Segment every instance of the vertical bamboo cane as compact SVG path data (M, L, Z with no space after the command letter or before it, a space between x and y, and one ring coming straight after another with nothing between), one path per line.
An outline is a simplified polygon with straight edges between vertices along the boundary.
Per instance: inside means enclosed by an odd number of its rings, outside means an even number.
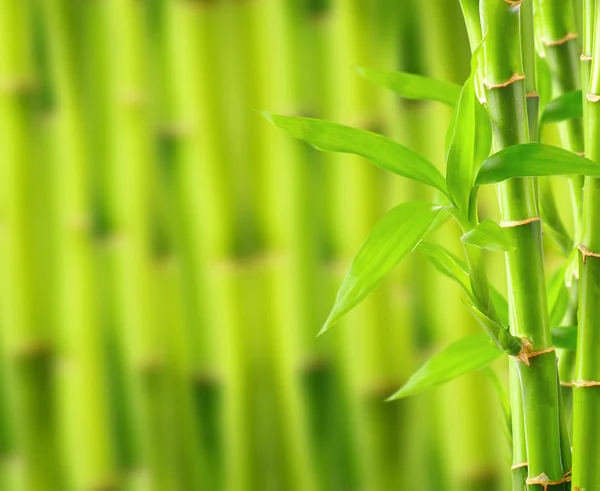
M573 395L573 489L592 489L600 487L600 472L597 464L600 453L598 426L592 422L600 407L600 368L596 351L599 340L598 326L600 298L600 266L596 252L600 250L600 236L598 228L598 210L600 210L600 180L586 177L585 182L582 243L579 247L581 257L579 263L579 326L576 367ZM600 40L592 34L599 31L600 19L598 2L585 4L583 66L584 80L589 77L589 85L584 86L584 109L586 137L585 141L587 157L596 162L600 162L600 149L598 145L599 121L598 103L600 91L600 67L597 63L600 55ZM588 73L586 66L589 62L588 57L592 57L591 68Z

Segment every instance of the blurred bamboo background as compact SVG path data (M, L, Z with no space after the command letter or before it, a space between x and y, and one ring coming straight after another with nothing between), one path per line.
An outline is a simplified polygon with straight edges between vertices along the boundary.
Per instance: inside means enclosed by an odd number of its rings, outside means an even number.
M399 101L393 94L360 79L353 66L404 70L462 83L468 74L469 49L457 0L0 0L0 268L1 274L0 489L8 491L204 491L303 491L482 490L507 489L509 447L502 432L500 408L483 372L472 374L427 395L396 403L383 402L431 352L477 327L462 308L459 292L416 253L360 309L330 333L315 339L350 260L374 223L402 197L430 199L425 188L384 174L356 157L321 154L270 127L255 110L321 117L389 134L441 164L450 110L430 103ZM439 230L458 252L458 232L450 224Z

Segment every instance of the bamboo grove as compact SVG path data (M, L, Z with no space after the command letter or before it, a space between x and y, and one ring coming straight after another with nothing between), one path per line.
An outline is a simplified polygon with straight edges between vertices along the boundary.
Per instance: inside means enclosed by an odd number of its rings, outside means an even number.
M598 427L600 384L598 368L600 291L599 184L597 104L600 100L600 64L596 63L600 39L593 36L600 23L600 6L593 1L582 2L576 15L574 3L557 0L460 0L472 49L471 74L461 89L443 82L421 79L413 74L360 71L367 78L395 89L403 97L432 99L455 107L446 142L446 176L427 159L413 150L375 133L321 120L265 114L272 123L321 150L358 154L386 171L430 186L436 194L429 202L409 201L396 206L377 223L363 243L339 289L335 304L322 330L326 331L372 292L395 265L425 243L428 254L441 272L453 278L464 291L464 304L486 332L491 344L470 335L433 356L391 399L403 398L482 366L503 353L508 356L510 378L510 436L512 443L512 489L517 490L568 489L581 490L600 489L600 450ZM568 183L574 225L572 232L565 229L547 179L551 176L564 176ZM461 229L462 259L436 243L423 240L446 220L454 220ZM504 252L507 283L506 298L488 282L483 250ZM542 234L543 226L563 251L565 264L547 285ZM479 188L496 183L500 221L479 217ZM550 122L559 123L558 142L544 143L543 127Z
M0 0L0 491L210 491L575 490L600 489L600 226L599 65L600 4L592 0L123 0Z

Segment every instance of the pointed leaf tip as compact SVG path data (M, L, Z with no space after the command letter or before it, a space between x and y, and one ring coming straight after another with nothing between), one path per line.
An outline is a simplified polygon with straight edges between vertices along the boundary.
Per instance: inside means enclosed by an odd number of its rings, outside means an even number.
M417 394L426 390L443 384L469 372L480 369L486 366L492 361L500 356L502 352L490 344L488 337L484 334L475 334L463 338L459 340L437 353L415 372L401 389L387 399L387 401L397 400L408 396Z
M325 331L365 299L381 282L389 272L407 255L416 247L435 221L439 214L445 208L428 203L416 202L408 202L395 207L378 222L357 253L345 278L338 292L334 306L321 332Z

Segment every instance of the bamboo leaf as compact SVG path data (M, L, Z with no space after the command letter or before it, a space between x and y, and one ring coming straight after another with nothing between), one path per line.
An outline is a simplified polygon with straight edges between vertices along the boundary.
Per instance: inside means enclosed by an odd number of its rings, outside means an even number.
M573 240L570 236L561 218L557 208L557 201L554 196L550 180L548 179L540 179L538 183L540 211L540 215L544 224L544 231L555 241L563 255L568 256L572 249Z
M262 114L276 126L285 130L293 136L310 144L319 150L355 154L363 157L385 170L429 185L441 191L447 195L445 178L430 161L418 153L381 135L361 129L354 128L331 122L309 118L283 116L263 112Z
M579 118L583 117L583 113L582 90L577 90L568 92L549 102L545 108L541 118L541 124L549 124L564 121L573 118Z
M466 301L465 304L473 316L488 334L488 335L501 351L505 352L511 355L515 355L520 352L522 345L521 341L516 337L511 335L508 328L500 325L478 309L472 304Z
M446 179L448 190L459 210L468 211L470 191L473 185L474 177L475 126L475 99L473 78L471 76L464 85L461 94L455 117L453 137L447 153L447 175Z
M544 59L538 55L536 55L536 84L539 97L539 112L540 116L544 114L545 108L551 98L552 92L552 76L548 65Z
M421 100L438 101L451 106L455 106L460 98L461 88L458 84L446 81L433 79L419 75L403 72L380 71L362 67L356 67L356 71L364 78L377 84L392 90L403 98L413 100Z
M440 245L427 241L423 241L417 246L416 251L424 254L441 273L456 281L468 295L472 295L469 277L464 265L459 259Z
M512 251L516 246L502 228L495 222L491 220L485 220L480 223L472 230L463 235L460 239L465 243L487 250L505 252Z
M491 156L483 163L476 180L476 184L492 184L516 177L525 177L580 174L596 178L600 177L600 166L592 161L561 148L539 143L529 143L509 147Z
M434 206L428 203L414 202L406 202L394 208L378 222L365 241L353 261L349 271L338 292L335 304L320 334L325 331L356 306L374 290L394 266L416 247L427 232L443 208Z
M551 276L547 282L546 291L547 289L547 299L550 310L550 323L551 327L555 327L559 326L568 308L569 300L569 292L565 284L565 276L568 263L566 265L560 268Z
M497 348L490 344L489 340L485 334L476 334L462 338L439 352L431 358L416 372L410 378L403 387L387 400L395 400L416 394L454 379L469 372L483 368L502 354Z
M551 333L553 346L560 349L566 349L576 351L577 347L577 340L578 330L576 326L560 326L552 329Z

